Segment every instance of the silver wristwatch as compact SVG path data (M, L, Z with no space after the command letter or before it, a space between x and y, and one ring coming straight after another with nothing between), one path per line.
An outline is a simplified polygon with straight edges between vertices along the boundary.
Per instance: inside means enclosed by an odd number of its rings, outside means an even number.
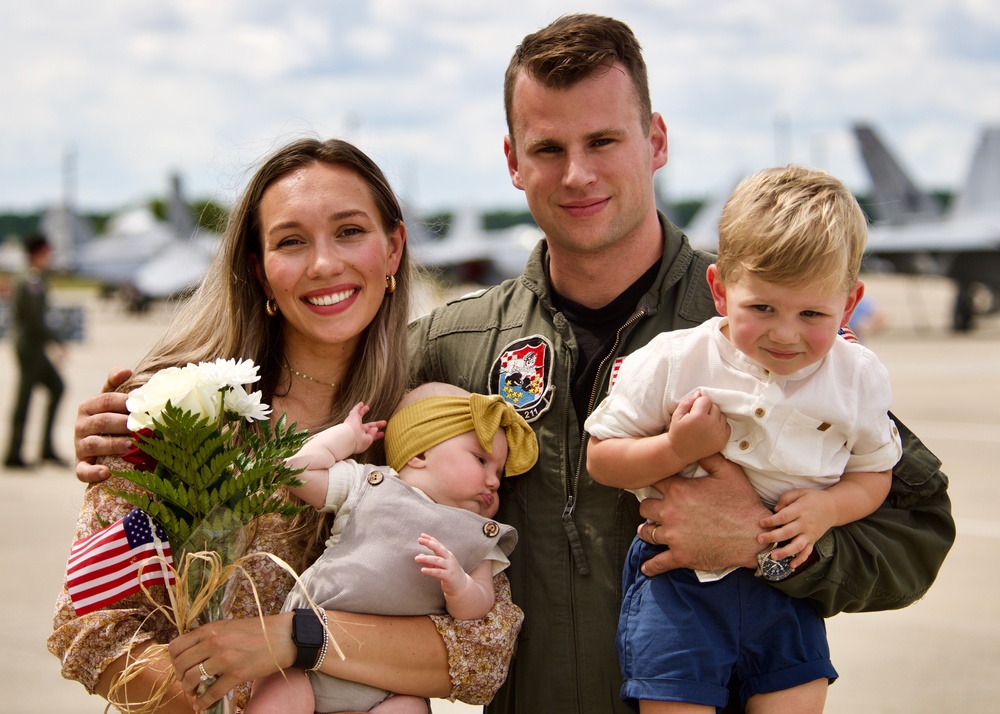
M777 560L772 559L771 554L781 544L771 544L767 549L762 552L757 554L758 568L755 573L755 575L771 582L777 582L785 579L795 571L789 566L793 556L790 556Z

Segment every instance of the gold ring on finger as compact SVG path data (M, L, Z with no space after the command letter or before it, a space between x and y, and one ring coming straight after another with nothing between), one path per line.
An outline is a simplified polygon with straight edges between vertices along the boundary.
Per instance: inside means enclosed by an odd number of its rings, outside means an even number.
M208 673L204 666L204 662L197 665L200 673L200 678L201 682L209 685L216 680L215 676L208 674Z

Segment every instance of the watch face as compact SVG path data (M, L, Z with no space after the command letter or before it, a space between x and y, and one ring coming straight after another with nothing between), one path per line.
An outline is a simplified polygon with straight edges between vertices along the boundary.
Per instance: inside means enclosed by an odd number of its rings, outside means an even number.
M322 623L312 610L304 609L302 610L297 610L293 618L293 629L292 636L294 641L297 645L309 647L317 647L321 646L324 640L324 629Z
M759 559L761 577L767 580L774 581L779 581L791 574L792 570L789 564L792 559L791 555L779 560L773 560L769 554L768 556Z

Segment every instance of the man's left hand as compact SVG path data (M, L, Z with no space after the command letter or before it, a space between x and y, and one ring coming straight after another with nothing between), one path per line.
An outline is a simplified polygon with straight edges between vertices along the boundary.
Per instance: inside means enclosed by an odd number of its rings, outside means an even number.
M640 502L639 513L649 521L639 527L639 537L648 542L667 545L669 549L646 561L641 568L645 575L654 576L676 568L715 570L730 567L757 567L756 555L762 549L757 539L761 532L760 519L771 515L748 481L741 467L717 453L698 462L709 474L695 479L671 476L654 485L663 495L663 500L651 498Z

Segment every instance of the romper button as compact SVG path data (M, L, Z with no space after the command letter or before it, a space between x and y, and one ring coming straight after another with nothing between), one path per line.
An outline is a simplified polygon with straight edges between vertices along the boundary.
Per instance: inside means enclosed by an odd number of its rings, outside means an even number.
M500 527L497 523L492 521L487 521L483 526L483 534L489 538L494 538L498 536L500 531Z
M761 418L765 416L766 412L763 408L758 407L755 411L754 413L757 418Z
M383 482L384 476L380 471L374 471L368 475L367 479L369 484L373 486L376 486Z
M747 450L750 446L750 444L748 440L742 440L739 444L739 448L742 450Z

